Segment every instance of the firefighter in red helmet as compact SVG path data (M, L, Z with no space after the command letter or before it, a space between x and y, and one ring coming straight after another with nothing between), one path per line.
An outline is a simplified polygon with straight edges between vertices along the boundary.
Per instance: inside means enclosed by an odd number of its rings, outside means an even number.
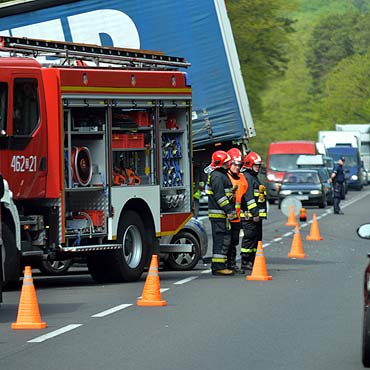
M212 260L211 265L212 273L215 275L229 276L234 274L233 270L227 268L227 257L231 239L230 221L237 218L235 210L234 199L235 195L232 191L233 186L227 175L227 170L231 157L224 151L219 150L212 153L212 162L206 169L209 174L207 182L208 206L208 215L211 225L213 244Z
M240 233L241 227L241 216L244 217L244 214L241 215L241 205L242 199L247 189L248 185L246 179L244 175L239 173L243 164L243 157L241 151L237 148L233 148L227 151L231 158L228 171L228 176L234 187L236 187L235 196L235 208L238 218L230 222L231 228L231 242L228 254L227 267L235 272L241 273L243 271L238 267L236 262L237 248L239 244Z
M242 222L242 226L244 234L241 246L241 269L244 270L252 269L259 241L262 241L262 220L267 218L267 207L265 186L260 183L258 176L262 163L262 159L258 153L254 152L250 152L245 158L242 170L246 179L248 184L248 188L243 198L242 207L245 212L245 217Z

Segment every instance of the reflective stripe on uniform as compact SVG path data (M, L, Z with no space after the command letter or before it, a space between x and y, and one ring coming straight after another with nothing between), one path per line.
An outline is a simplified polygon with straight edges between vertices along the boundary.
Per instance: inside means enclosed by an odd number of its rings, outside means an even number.
M257 203L253 201L253 203L249 204L248 205L247 207L249 211L250 210L257 207Z
M208 217L210 218L221 219L225 219L226 217L226 215L224 214L220 214L208 213Z
M242 252L240 253L252 253L257 251L257 248L245 248L241 247L240 251Z

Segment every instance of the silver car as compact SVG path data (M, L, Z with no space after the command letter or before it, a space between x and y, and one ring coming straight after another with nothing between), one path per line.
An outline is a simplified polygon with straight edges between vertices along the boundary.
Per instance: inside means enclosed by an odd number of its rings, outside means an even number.
M203 224L201 221L193 217L183 227L176 235L160 237L160 256L166 267L179 271L189 270L193 269L204 256L206 255L208 246L208 236Z

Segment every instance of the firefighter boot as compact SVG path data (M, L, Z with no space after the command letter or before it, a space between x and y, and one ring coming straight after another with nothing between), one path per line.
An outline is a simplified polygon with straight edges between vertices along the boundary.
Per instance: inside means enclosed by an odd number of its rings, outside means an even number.
M212 271L213 276L214 275L223 276L229 276L234 275L234 271L230 269L226 268L224 269Z
M241 269L242 273L244 273L249 270L252 270L253 266L253 262L246 256L242 256L241 259Z

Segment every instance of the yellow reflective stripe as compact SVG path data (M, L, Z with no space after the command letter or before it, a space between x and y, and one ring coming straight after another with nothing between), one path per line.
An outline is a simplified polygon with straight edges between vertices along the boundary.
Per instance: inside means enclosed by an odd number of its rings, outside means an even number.
M213 195L213 193L214 195L213 190L208 189L207 191L206 189L206 194Z
M220 207L223 207L227 205L228 203L229 205L229 202L227 198L226 200L221 203L219 203Z
M254 191L254 196L258 197L260 193L258 192L260 191Z
M255 252L258 250L255 248L242 248L240 249L241 253L248 253Z
M247 209L248 207L248 210L250 210L257 207L257 204L255 202L252 204L248 205Z
M222 218L226 218L226 215L224 214L216 214L208 213L208 217L211 218L216 218L220 219Z
M227 259L226 257L224 258L212 258L212 262L215 263L225 263Z

